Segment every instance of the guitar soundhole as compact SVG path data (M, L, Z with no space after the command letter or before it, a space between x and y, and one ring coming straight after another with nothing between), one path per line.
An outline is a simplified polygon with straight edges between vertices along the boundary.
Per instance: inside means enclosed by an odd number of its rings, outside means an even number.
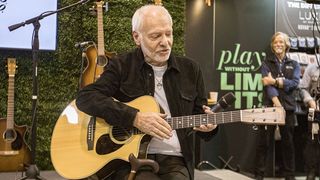
M122 145L117 144L113 142L110 138L108 134L105 134L101 136L100 137L97 142L96 149L97 154L101 155L106 154L108 154L115 151L121 147Z
M122 142L128 140L132 135L132 129L130 128L126 128L114 126L112 129L112 132L113 138L119 142Z
M99 66L105 66L108 62L108 60L106 56L98 56L97 63Z
M11 149L14 150L20 150L22 147L23 143L23 139L20 133L13 129L9 129L5 131L4 135L4 139L7 141L13 142L11 144Z
M5 131L4 134L4 139L7 141L14 141L16 139L17 135L16 131L13 129L9 129Z

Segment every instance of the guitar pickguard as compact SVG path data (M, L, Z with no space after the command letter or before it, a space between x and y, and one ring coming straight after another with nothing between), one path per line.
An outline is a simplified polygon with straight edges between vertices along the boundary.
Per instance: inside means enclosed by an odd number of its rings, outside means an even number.
M100 136L98 140L97 139L96 150L97 154L102 155L111 153L117 151L120 147L121 149L122 145L114 143L111 139L109 135L107 134L103 134L105 135Z
M20 150L22 148L24 141L22 135L21 136L20 132L16 132L16 137L14 141L12 142L11 147L13 150Z

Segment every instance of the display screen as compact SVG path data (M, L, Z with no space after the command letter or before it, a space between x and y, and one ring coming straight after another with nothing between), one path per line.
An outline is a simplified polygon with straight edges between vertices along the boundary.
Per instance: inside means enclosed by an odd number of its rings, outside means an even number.
M32 23L21 27L12 31L9 31L8 27L20 23L22 23L43 13L47 11L53 11L57 10L57 0L0 0L0 49L32 49L32 38L34 27ZM39 39L39 50L55 50L57 41L57 14L55 13L40 20Z

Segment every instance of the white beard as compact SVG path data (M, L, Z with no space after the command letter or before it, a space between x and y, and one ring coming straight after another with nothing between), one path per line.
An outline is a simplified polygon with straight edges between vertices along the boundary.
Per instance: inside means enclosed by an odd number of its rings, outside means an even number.
M148 63L149 61L154 62L166 62L169 58L171 52L171 48L170 51L166 56L161 56L155 53L151 53L148 48L147 48L142 44L141 43L141 48ZM153 59L150 58L153 57Z

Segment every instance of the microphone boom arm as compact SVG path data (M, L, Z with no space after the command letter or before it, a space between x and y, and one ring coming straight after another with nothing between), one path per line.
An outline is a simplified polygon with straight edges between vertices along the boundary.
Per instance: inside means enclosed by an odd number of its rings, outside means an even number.
M12 31L17 29L21 27L27 25L25 24L30 24L42 19L46 17L59 12L69 8L75 6L79 4L84 4L88 2L90 0L81 0L75 3L59 9L55 11L47 11L43 13L42 13L38 16L31 18L23 22L12 25L7 28L11 31Z

